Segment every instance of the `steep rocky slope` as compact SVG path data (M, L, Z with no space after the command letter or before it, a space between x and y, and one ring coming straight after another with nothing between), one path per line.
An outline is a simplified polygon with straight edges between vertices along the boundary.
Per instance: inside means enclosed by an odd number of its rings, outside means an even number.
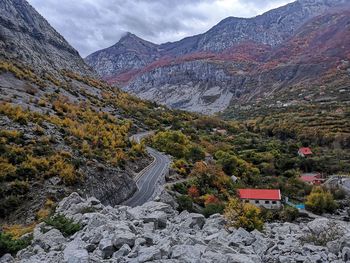
M81 195L97 196L104 204L117 205L130 197L136 190L136 184L133 179L134 173L138 172L150 162L149 158L142 147L133 146L129 141L129 136L139 128L150 128L143 123L152 112L154 106L131 97L93 78L94 74L75 50L24 0L5 1L0 2L0 143L0 223L29 223L47 216L56 202L73 191L78 191ZM157 120L162 114L157 113L158 118L152 118L152 124L157 125ZM142 112L142 118L135 115Z
M205 113L212 113L221 111L232 105L248 102L256 102L264 98L265 94L273 94L282 88L286 91L293 87L316 82L319 86L318 77L333 69L333 79L339 79L336 72L339 66L346 71L348 58L348 13L343 10L348 9L348 3L342 0L336 1L321 0L317 1L301 0L271 11L255 18L245 19L231 17L224 20L204 34L187 38L177 42L158 45L152 45L147 42L148 46L153 46L148 50L148 56L131 60L128 52L114 56L105 56L104 52L112 53L115 48L123 46L124 39L111 48L93 54L86 59L101 75L111 83L123 86L126 91L136 94L142 98L149 99L177 108ZM140 39L127 35L133 47L138 47L137 43L143 43ZM111 65L119 65L128 58L128 67L116 67ZM349 75L345 72L339 72L347 82ZM133 50L134 54L144 54L143 49ZM345 63L343 67L341 60Z
M66 237L58 230L43 223L36 226L31 246L17 253L16 260L7 254L2 259L8 263L17 262L66 262L70 263L77 262L169 262L178 263L211 262L220 263L229 262L246 263L279 262L329 262L336 263L347 262L350 256L350 242L349 223L322 218L306 223L279 223L265 224L265 229L263 233L256 230L250 233L243 229L225 228L225 218L218 214L213 215L207 219L202 215L185 211L180 214L165 203L155 202L149 202L140 207L132 208L123 206L105 207L96 198L82 199L78 194L74 193L59 204L57 212L75 220L83 225L83 229L70 237Z
M91 70L83 61L76 50L70 46L64 38L54 29L50 25L39 13L24 0L1 0L0 5L0 55L9 59L16 59L26 64L39 69L49 71L65 69L73 71L82 74L92 74Z

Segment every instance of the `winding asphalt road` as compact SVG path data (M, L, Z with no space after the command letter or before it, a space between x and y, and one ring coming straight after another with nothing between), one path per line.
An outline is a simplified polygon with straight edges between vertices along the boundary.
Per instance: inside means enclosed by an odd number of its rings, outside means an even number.
M148 147L146 149L149 154L154 158L153 162L138 174L136 178L136 182L138 189L131 198L124 202L124 204L132 207L139 206L145 203L150 200L154 192L157 185L157 182L161 176L163 176L168 171L171 162L170 158L166 155L159 152L152 148ZM130 137L130 140L135 142L140 143L142 139L153 134L152 130L151 132L145 132L134 135Z

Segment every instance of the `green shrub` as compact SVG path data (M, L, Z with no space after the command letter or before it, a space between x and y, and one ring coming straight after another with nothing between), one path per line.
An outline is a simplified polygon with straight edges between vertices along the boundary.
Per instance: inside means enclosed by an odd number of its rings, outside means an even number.
M282 210L278 211L279 210L273 210L261 207L261 217L265 220L263 221L269 222L273 222L279 220L280 220L280 214Z
M178 209L179 212L186 210L190 212L193 211L193 202L191 198L187 195L182 195L177 198L177 202L179 206Z
M22 181L16 180L10 183L10 190L12 194L17 195L22 195L28 192L29 190L29 182L27 181Z
M173 189L181 194L186 194L188 189L188 187L183 183L177 183L173 185Z
M305 204L307 209L315 213L320 214L327 212L331 213L335 211L337 207L337 203L334 200L334 198L332 194L328 191L326 191L320 187L315 187L307 198L307 200Z
M15 239L9 234L5 234L7 233L0 232L0 257L4 255L5 254L9 253L13 255L15 255L19 250L23 249L29 245L31 241L32 237L30 236L26 238L22 239Z
M187 154L187 159L192 160L194 162L202 160L204 160L205 156L205 154L204 150L200 147L196 145L193 145L195 146L190 147Z
M0 199L0 218L2 218L4 217L13 211L17 209L18 206L23 202L22 198L24 197L22 196L10 195Z
M224 210L225 206L222 204L208 204L203 210L203 215L206 217L208 217L214 214L218 214L216 213L222 214Z
M75 224L73 219L66 218L64 215L58 214L56 215L51 217L44 221L47 224L52 226L60 231L63 235L67 237L72 235L81 229L81 225L77 223L76 222Z
M252 231L256 229L260 231L263 229L264 223L263 218L261 214L261 209L249 203L243 203L236 198L231 198L224 210L224 216L228 222L228 226L236 227L237 228L242 227L248 231Z
M295 220L299 217L299 210L296 208L290 206L286 206L280 213L280 219L287 222L291 222Z

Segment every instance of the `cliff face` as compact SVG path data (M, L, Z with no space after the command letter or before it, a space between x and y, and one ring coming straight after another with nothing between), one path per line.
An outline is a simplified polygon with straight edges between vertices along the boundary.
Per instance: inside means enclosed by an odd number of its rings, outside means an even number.
M123 51L125 38L108 50L108 56L105 55L106 51L98 51L85 60L98 71L100 75L113 84L120 85L127 91L146 99L153 100L176 108L205 113L213 113L224 110L231 105L260 101L266 94L273 95L278 90L287 90L292 87L306 85L323 85L318 76L334 71L334 75L341 74L344 79L348 78L346 71L335 72L342 60L347 61L349 49L348 18L348 3L343 0L332 1L320 0L314 1L306 0L292 3L254 18L248 19L230 17L224 20L204 34L186 38L178 42L155 45L130 35L126 37L133 43L128 51ZM144 45L136 45L136 43L147 43ZM117 54L112 50L118 50Z
M67 41L54 29L50 25L39 13L24 0L2 0L0 3L0 51L1 55L11 59L19 60L23 63L42 70L50 71L64 69L70 70L85 75L93 73L79 55L77 51L69 45Z

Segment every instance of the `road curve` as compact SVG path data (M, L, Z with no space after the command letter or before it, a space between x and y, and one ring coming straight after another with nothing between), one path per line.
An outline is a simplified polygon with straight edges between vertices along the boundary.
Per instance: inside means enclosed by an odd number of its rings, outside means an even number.
M148 147L147 146L146 151L155 159L152 163L142 171L140 173L136 182L138 189L131 198L124 202L124 205L133 206L131 207L139 206L150 200L154 192L157 185L157 182L161 176L163 176L168 171L171 162L170 158L166 155L159 152L152 148ZM129 140L139 143L144 138L154 133L152 132L145 132L131 136Z

